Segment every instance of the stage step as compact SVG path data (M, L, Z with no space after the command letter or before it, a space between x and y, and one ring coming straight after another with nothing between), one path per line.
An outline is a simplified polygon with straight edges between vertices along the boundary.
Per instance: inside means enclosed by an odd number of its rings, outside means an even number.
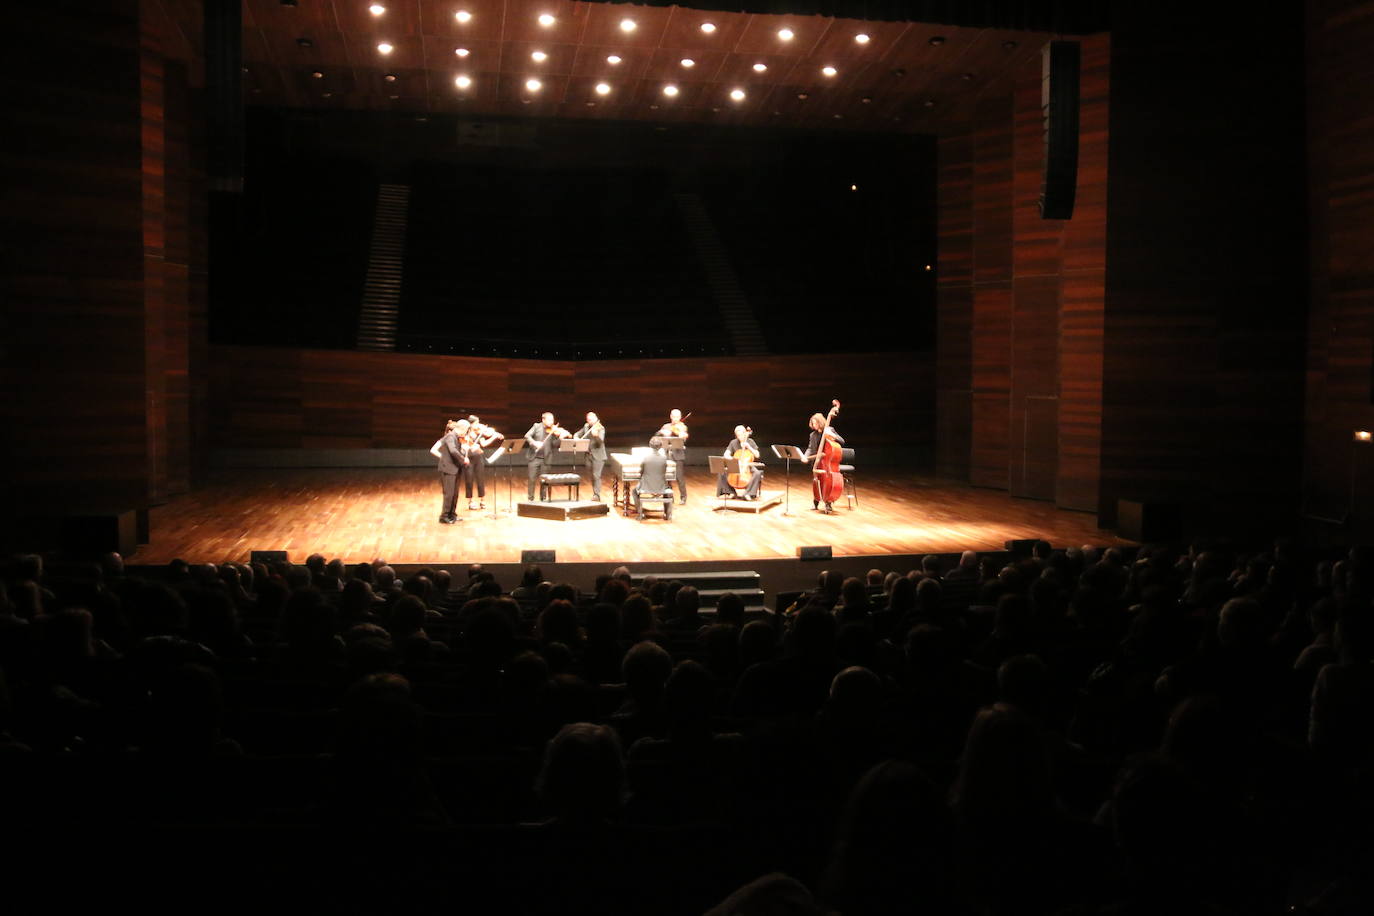
M766 610L766 594L760 587L761 578L759 573L751 570L723 570L696 572L677 572L670 570L658 572L651 570L632 574L632 584L639 586L648 575L663 581L677 581L697 588L703 612L712 613L720 596L728 592L733 592L744 600L747 612Z

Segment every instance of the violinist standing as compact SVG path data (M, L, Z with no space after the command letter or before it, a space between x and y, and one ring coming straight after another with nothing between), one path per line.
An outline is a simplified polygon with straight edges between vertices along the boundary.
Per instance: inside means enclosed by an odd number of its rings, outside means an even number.
M669 422L662 427L656 435L663 437L672 437L684 439L684 446L668 449L667 457L676 463L676 479L680 504L685 505L687 501L686 484L686 454L685 441L689 436L688 428L682 413L679 409L675 408L670 411Z
M574 438L585 438L589 440L589 449L588 453L591 469L591 480L594 500L601 501L601 480L603 468L608 456L605 444L605 428L595 412L589 411L586 415L584 425L574 434Z
M752 430L740 424L734 431L735 438L730 441L723 454L727 458L739 458L741 451L750 453L749 464L752 474L745 488L744 498L748 500L757 500L763 479L763 465L760 461L761 453L756 443L750 435ZM729 475L728 469L720 474L717 479L717 496L735 496L735 488L731 486L728 479Z
M535 498L535 487L539 476L545 472L546 463L553 455L555 441L571 435L568 431L557 425L554 413L545 411L542 415L540 421L532 425L525 435L530 444L527 471L528 477L527 498L532 502Z

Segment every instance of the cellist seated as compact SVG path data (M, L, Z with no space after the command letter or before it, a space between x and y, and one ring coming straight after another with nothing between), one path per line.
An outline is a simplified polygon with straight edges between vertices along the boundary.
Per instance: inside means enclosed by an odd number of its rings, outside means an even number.
M734 429L735 438L731 440L723 453L724 457L732 459L739 459L739 467L721 472L717 479L717 496L737 496L739 488L744 490L744 499L757 501L763 480L764 466L760 461L761 453L756 443L750 436L751 430L741 424Z

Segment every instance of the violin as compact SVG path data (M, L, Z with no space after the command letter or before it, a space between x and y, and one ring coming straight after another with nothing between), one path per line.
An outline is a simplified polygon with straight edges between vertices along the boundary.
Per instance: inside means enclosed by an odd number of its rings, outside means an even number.
M739 463L739 472L727 475L727 483L734 488L747 488L755 473L751 463L757 460L759 456L741 442L741 448L737 449L731 457ZM752 428L745 427L746 439L752 436Z
M688 428L685 422L692 414L690 410L680 421L667 423L661 428L659 434L661 435L679 438L685 437L688 432Z
M832 419L840 412L840 400L834 399L830 410L827 414L813 469L813 500L826 502L827 510L843 493L843 477L839 470L842 456L842 447L830 437Z

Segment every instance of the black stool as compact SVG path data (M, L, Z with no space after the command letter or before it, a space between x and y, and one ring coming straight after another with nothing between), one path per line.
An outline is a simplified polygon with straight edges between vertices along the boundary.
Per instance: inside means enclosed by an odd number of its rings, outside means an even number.
M580 475L571 473L551 473L539 475L539 489L541 501L548 501L550 488L554 486L566 486L568 490L568 500L577 500L580 496Z

